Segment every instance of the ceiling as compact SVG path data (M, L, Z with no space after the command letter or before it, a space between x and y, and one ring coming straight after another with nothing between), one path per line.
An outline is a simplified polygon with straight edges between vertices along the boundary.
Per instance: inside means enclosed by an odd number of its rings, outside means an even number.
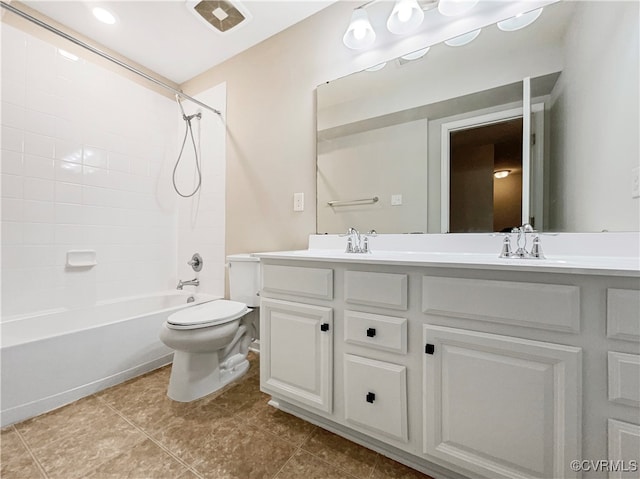
M207 24L194 14L188 5L199 2L180 0L107 1L23 1L24 4L91 39L176 83L180 84L314 14L332 4L337 0L227 0L248 13L247 19L234 28L222 33ZM90 12L94 6L104 7L117 17L117 22L113 25L102 24Z

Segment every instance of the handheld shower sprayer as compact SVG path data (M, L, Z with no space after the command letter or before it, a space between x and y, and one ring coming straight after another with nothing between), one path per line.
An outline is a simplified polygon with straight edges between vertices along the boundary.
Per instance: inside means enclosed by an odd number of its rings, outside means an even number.
M182 100L178 94L174 95L182 113L182 117L186 124L185 129L185 133L180 151L173 170L172 180L174 189L178 195L184 198L188 198L193 196L197 193L201 186L202 180L202 176L200 164L201 158L199 158L198 149L196 145L191 122L194 118L200 120L202 116L201 112L191 115L186 115L185 111L182 105ZM176 174L178 166L181 160L188 134L190 134L194 150L196 170L197 174L197 184L192 192L188 194L185 194L179 191L176 182Z
M201 111L197 113L192 115L187 116L184 109L182 105L182 98L177 94L176 93L175 97L178 104L182 113L182 116L185 121L193 120L191 119L196 118L201 119L202 115Z

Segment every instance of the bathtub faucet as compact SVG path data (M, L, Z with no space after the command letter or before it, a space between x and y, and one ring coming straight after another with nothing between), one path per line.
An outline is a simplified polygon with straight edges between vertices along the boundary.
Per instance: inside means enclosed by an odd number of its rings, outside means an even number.
M184 286L199 286L199 281L196 277L192 280L185 281L179 280L177 287L178 290L182 290Z

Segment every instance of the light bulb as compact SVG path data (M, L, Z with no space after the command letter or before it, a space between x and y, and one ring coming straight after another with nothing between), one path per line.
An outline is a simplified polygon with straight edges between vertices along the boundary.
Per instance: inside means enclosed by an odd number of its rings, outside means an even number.
M375 42L376 35L368 18L366 11L362 8L358 8L353 11L350 23L343 37L343 43L349 48L359 50L370 46Z
M412 12L410 7L405 4L399 8L399 9L397 13L397 18L402 22L406 22L411 18L411 14Z
M405 34L414 30L422 24L424 17L424 12L416 0L398 0L395 4L393 9L387 21L387 27L389 31L395 34Z
M95 7L92 11L93 15L100 21L103 23L111 25L116 23L116 19L114 15L106 9L99 7Z

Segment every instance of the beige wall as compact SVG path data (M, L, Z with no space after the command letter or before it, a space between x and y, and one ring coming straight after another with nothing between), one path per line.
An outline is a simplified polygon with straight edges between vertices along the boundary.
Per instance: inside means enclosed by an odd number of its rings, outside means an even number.
M640 227L640 199L631 197L631 171L639 165L639 137L640 123L639 109L639 35L638 26L639 2L580 2L578 10L567 36L565 54L565 68L553 93L554 102L551 112L551 121L555 129L551 134L550 193L550 208L549 229L559 231L638 231Z
M318 142L318 233L345 233L350 226L364 232L374 229L379 233L394 233L427 232L427 118L337 137ZM331 207L326 202L337 200L349 200L375 197L379 198L378 203L353 206ZM391 205L391 195L402 195L402 205Z
M306 248L309 234L315 233L316 160L315 89L322 81L351 72L353 53L344 47L341 39L353 7L350 2L338 2L325 10L271 38L183 85L186 92L192 94L224 81L227 85L227 103L226 248L229 253ZM302 191L305 195L305 211L293 213L293 195Z

